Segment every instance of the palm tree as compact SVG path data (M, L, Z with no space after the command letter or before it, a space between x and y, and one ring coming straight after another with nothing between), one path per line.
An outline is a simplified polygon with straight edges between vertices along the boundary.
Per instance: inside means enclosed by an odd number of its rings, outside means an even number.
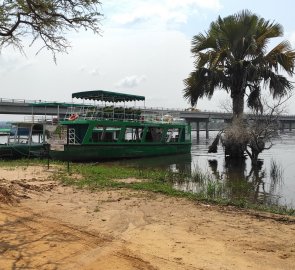
M295 58L295 53L292 49L288 41L283 41L267 52L267 46L271 39L279 37L283 35L283 30L281 25L263 19L247 10L224 18L219 17L216 21L211 23L209 31L204 34L201 33L193 37L191 50L195 58L195 69L185 81L184 97L191 102L192 106L196 105L199 98L207 97L211 98L216 89L222 89L226 91L230 94L232 99L233 117L238 118L243 115L245 94L247 97L247 103L250 108L257 110L262 110L261 100L261 93L262 87L268 87L273 98L281 97L287 94L293 87L292 83L288 80L287 75L291 76L294 74ZM279 71L283 71L283 75L279 74Z

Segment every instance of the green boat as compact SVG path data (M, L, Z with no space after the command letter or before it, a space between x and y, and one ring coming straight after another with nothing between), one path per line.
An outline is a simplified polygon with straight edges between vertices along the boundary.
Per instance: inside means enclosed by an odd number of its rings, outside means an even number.
M146 97L112 92L100 90L92 91L73 93L72 98L81 98L85 100L108 102L113 102L112 106L89 105L85 108L73 107L65 118L56 128L51 134L50 142L50 156L54 159L66 161L95 161L126 158L137 158L142 157L166 155L190 153L191 145L191 132L190 125L181 119L177 119L170 115L162 115L158 112L145 111L137 108L125 108L125 102L130 101L144 101ZM115 103L124 103L124 107L114 106Z
M3 144L0 144L0 158L5 159L13 159L22 158L37 157L44 156L46 153L45 134L44 123L22 122L14 122L6 135L7 137L7 142Z

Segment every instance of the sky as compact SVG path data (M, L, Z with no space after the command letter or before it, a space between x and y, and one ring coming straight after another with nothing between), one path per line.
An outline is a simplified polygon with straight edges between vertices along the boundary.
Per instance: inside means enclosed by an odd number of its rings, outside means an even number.
M10 47L4 48L0 55L0 77L1 85L0 98L56 101L67 102L71 101L71 93L76 92L94 90L105 90L146 96L146 106L153 107L178 108L182 109L191 107L183 97L184 80L193 69L193 58L190 51L192 37L208 30L211 22L216 20L219 16L224 17L246 9L264 18L281 24L284 29L284 37L274 41L274 44L287 39L295 49L295 27L293 16L295 4L293 0L234 0L102 0L102 12L105 16L101 22L101 35L94 35L90 32L67 33L67 37L71 44L67 54L57 54L57 64L54 63L51 53L45 49L36 55L41 44L37 42L33 47L25 46L25 56ZM228 98L226 93L222 91L216 91L212 100L204 99L198 101L197 108L201 110L214 111L221 111L223 102ZM295 97L289 101L288 112L295 114ZM25 44L29 44L29 40L24 40Z

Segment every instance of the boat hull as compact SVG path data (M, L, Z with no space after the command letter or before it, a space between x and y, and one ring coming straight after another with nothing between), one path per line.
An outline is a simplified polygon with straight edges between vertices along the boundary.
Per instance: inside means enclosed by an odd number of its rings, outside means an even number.
M155 156L166 155L181 154L190 153L191 143L187 143L163 144L144 144L140 143L136 144L135 143L129 144L124 143L124 144L109 145L105 144L99 145L64 145L64 151L49 150L51 151L49 153L51 158L58 160L67 161L95 161L115 159L128 158L135 158Z
M22 144L10 144L12 145L2 144L4 145L0 145L0 159L15 159L22 158L39 157L45 153L45 149L43 144L36 144L32 145Z

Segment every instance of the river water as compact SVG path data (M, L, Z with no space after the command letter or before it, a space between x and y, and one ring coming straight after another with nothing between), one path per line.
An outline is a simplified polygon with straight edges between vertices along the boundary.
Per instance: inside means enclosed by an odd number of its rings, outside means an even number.
M210 132L210 139L205 139L205 132L201 132L199 141L197 141L194 131L193 136L191 154L185 155L179 155L131 160L118 161L117 163L125 165L146 168L160 168L171 171L192 175L192 177L184 180L174 182L174 187L180 190L194 192L199 192L204 188L204 184L208 186L208 181L193 177L197 172L201 172L205 177L210 178L212 182L218 185L223 197L237 200L241 199L254 203L269 205L277 205L286 206L290 208L295 208L295 132L288 132L282 133L272 141L273 145L270 149L260 154L261 166L253 170L250 159L244 161L237 164L233 162L225 162L223 148L219 145L217 153L208 153L208 147L214 139L217 133L215 132Z
M159 168L181 174L190 175L185 180L181 177L173 183L175 188L183 191L198 192L204 190L204 186L208 185L208 181L203 180L208 178L220 188L223 197L237 200L242 199L254 203L286 206L291 208L295 208L295 131L282 133L272 141L273 145L269 150L266 150L260 154L261 163L261 168L253 170L251 166L251 162L249 158L243 162L236 164L232 162L225 162L223 149L219 144L217 153L208 153L208 148L218 133L210 130L210 138L206 140L205 133L201 131L199 141L196 138L196 132L192 132L192 144L191 153L183 155L164 156L151 158L133 159L123 160L115 162L125 166L131 166L141 168ZM0 143L6 143L5 137L0 136ZM197 173L201 173L204 177L193 177Z

